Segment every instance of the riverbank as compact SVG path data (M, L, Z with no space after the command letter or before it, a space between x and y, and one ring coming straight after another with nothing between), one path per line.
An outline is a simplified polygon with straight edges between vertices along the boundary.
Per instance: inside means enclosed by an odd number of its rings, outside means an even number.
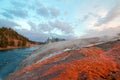
M26 48L37 46L41 46L37 44L32 45L23 47L10 47L4 48L0 48L0 51L9 50L15 49Z

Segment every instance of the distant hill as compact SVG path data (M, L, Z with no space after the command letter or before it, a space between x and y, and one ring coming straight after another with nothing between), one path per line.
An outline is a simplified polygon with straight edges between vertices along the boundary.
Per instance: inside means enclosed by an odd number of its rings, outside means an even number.
M19 34L15 31L13 29L9 28L2 27L1 29L0 27L0 48L5 48L18 47L28 47L35 44L35 42L31 41L25 37Z

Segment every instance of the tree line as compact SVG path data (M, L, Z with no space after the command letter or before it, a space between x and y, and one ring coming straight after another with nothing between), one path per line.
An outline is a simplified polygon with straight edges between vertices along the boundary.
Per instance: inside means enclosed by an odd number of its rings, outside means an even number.
M0 48L6 48L8 46L13 46L17 47L15 46L20 47L28 45L27 44L27 42L33 43L33 42L28 40L27 38L22 36L23 35L18 34L17 32L10 28L7 28L4 27L0 28Z

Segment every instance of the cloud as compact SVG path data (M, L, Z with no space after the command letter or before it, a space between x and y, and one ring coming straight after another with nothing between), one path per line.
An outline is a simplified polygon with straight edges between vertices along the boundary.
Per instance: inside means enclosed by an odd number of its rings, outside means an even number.
M62 31L60 32L64 33L64 35L74 34L74 30L73 29L75 28L71 27L73 26L68 23L56 20L55 21L51 22L53 21L49 21L48 23L39 23L37 26L34 22L28 21L28 24L32 27L30 28L34 28L34 31L40 32L38 31L45 33L43 32L47 33L45 32L49 33L53 32L55 29L55 33L56 31ZM57 34L58 33L56 33L56 34Z
M116 4L107 14L104 18L100 18L94 26L100 26L109 22L115 19L120 17L120 2L116 3Z
M46 39L47 38L49 37L45 34L43 34L39 32L40 33L37 32L24 29L19 29L21 30L17 29L15 30L20 34L25 36L30 39L30 40L39 42L40 41L45 41Z
M91 15L88 14L84 16L82 17L84 18L80 19L80 22L82 22L86 21L89 17Z
M63 32L68 33L66 34L70 34L74 33L73 28L69 23L63 22L57 20L54 22L50 22L50 24L51 26L60 30Z
M25 7L26 6L24 1L12 0L11 3L15 8L17 5L17 8L23 8L23 5Z
M39 23L38 25L31 21L28 21L28 23L31 27L32 31L43 32L41 33L47 32L47 33L52 31L54 29L47 23Z
M40 15L44 17L48 17L46 18L50 17L54 17L52 18L57 17L60 15L60 11L57 9L53 7L49 8L50 7L41 6L38 10L37 8L37 13Z
M106 35L113 36L120 32L120 24L119 19L117 19L115 20L110 22L99 26L99 27L94 26L94 25L96 22L96 20L92 20L91 23L90 21L91 25L89 23L87 27L88 30L85 35L82 36L90 37L97 36L95 37L102 36Z
M92 20L88 22L91 24L87 24L87 27L88 31L81 37L92 37L107 36L116 36L119 32L120 34L120 21L119 23L120 17L120 3L115 3L117 4L113 6L111 10L110 8L110 12L109 10L106 15L106 12L101 12L97 18L91 19ZM103 13L105 14L100 14Z
M26 22L29 23L27 24L31 26L31 30L34 31L38 30L37 27L38 27L34 22L30 21Z
M4 19L0 19L0 27L9 27L14 28L16 26L21 26L16 23L15 22Z
M51 26L46 23L47 24L42 23L41 22L38 26L41 31L42 29L42 32L51 32L53 29Z
M25 36L31 40L34 41L41 42L39 41L43 42L47 40L47 38L51 36L54 37L65 39L70 39L73 38L65 35L60 36L62 35L53 34L55 33L47 34L41 32L31 31L24 29L18 30L20 29L16 29L16 31L20 34Z
M89 14L84 15L82 19L78 19L81 21L79 22L84 22L88 20L92 17L97 18L101 18L99 17L103 15L99 13L103 12L102 13L104 12L102 11L94 13L92 12L87 13Z
M49 17L50 16L48 8L42 5L41 5L39 9L37 11L38 14L44 17Z
M89 30L87 33L86 31L86 35L85 33L82 37L94 37L107 36L115 36L119 34L120 32L120 26L115 26L117 27L108 28L101 31L93 30Z
M67 39L73 39L74 38L74 34L73 36L74 32L73 29L71 25L67 23L55 20L57 21L53 22L45 23L40 23L37 25L34 23L30 21L27 23L32 27L34 27L34 31L33 29L32 32L39 33L41 33L39 35L35 34L38 36L33 35L34 37L35 38L31 40L36 40L34 41L39 40L40 41L41 40L45 41L47 38L51 36L54 37L62 38ZM60 33L59 35L59 31L61 31ZM25 35L29 37L31 36ZM41 39L39 38L37 37L41 37ZM26 33L24 35L28 33L23 32ZM64 34L61 34L62 33Z
M103 8L103 10L100 10L94 14L95 13L87 14L89 15L90 18L89 19L90 19L86 24L86 29L87 27L86 34L83 35L83 37L97 37L106 35L109 36L114 36L120 32L120 21L119 23L120 17L120 3L116 3L116 5L115 5L108 11ZM84 20L88 19L88 16L84 18L86 19ZM90 16L94 16L92 17L90 17Z
M28 15L27 11L20 9L11 9L7 10L9 9L4 9L6 12L6 14L11 14L12 16L13 18L13 16L17 17L24 18L28 17Z
M15 16L19 17L24 18L28 17L28 13L31 14L32 13L29 13L31 10L33 12L33 16L35 14L40 17L47 18L54 18L59 16L60 15L60 11L55 7L53 7L47 6L41 3L42 1L37 0L33 1L34 0L29 0L29 2L24 0L19 1L15 0L10 2L11 4L11 6L12 4L14 8L13 9L5 10L6 12L10 13ZM18 10L14 10L16 9L16 5Z
M51 16L56 17L60 15L60 11L57 9L53 7L54 8L50 8L50 10Z
M36 11L38 15L42 16L43 17L48 17L46 18L51 17L51 18L58 17L60 14L60 12L57 8L53 7L46 6L42 4L39 2L37 3L37 7L38 7Z
M6 12L4 12L0 14L7 18L12 19L13 19L13 16Z

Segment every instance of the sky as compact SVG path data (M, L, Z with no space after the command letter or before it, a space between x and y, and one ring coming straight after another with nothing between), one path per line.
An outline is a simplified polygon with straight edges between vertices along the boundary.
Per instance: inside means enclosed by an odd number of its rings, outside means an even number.
M120 0L1 0L0 3L0 27L6 27L11 28L15 30L20 34L21 34L25 36L31 40L36 41L44 41L49 37L55 37L67 39L76 39L90 37L104 36L107 35L111 36L120 33Z

